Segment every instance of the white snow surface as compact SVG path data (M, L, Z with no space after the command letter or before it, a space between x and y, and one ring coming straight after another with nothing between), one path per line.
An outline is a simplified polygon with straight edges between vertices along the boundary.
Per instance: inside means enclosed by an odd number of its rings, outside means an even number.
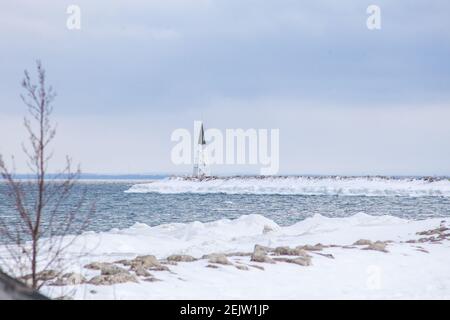
M287 177L234 177L214 178L203 180L188 179L181 177L174 177L151 181L150 183L134 184L126 193L161 193L165 194L192 193L258 194L312 195L338 195L361 196L411 196L415 197L426 196L439 196L450 197L450 179L443 179L429 180L422 178L396 178L374 177L313 177L289 176Z
M286 227L279 226L274 222L260 215L246 215L234 220L224 219L212 222L171 223L152 227L138 223L129 228L100 233L88 232L79 236L71 247L72 253L85 252L84 256L73 262L70 267L71 271L80 272L88 278L97 275L97 271L87 270L82 267L91 261L110 262L151 254L162 260L172 254L188 254L198 258L211 253L252 252L255 244L273 247L280 246L294 246L321 243L327 245L350 245L360 239L394 241L387 246L388 252L362 250L361 246L348 249L340 247L326 248L320 253L333 254L334 260L311 252L313 265L306 267L283 262L272 264L250 262L250 257L233 256L228 259L235 265L222 265L215 269L206 267L209 263L205 258L194 262L181 262L174 266L169 265L170 271L150 271L154 276L163 281L116 284L108 286L83 285L60 287L48 286L43 288L43 292L51 296L70 295L77 299L317 299L450 299L450 253L449 242L412 244L403 241L421 238L416 232L437 228L443 219L433 219L417 221L402 219L390 216L370 216L360 212L352 217L340 218L329 218L317 215ZM234 266L238 263L263 266L265 271L250 266L248 271L240 270ZM429 252L418 251L419 247Z

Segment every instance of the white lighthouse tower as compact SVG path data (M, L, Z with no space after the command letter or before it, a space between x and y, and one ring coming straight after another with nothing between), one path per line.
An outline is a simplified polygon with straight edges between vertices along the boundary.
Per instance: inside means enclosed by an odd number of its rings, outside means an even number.
M194 164L193 173L193 177L200 179L202 179L210 174L209 173L207 163L206 143L205 139L203 123L200 123L199 137L196 145Z

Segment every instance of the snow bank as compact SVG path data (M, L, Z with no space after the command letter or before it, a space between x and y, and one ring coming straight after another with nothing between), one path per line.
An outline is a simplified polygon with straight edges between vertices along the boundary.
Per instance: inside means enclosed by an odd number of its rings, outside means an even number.
M450 179L429 180L420 178L393 178L371 177L266 177L262 178L254 177L239 177L215 178L201 181L179 177L175 177L154 181L150 183L133 185L126 193L164 193L168 194L185 193L195 193L260 194L308 195L338 195L361 196L439 196L450 197Z
M145 224L138 223L127 229L114 229L108 232L95 233L89 232L82 234L76 241L71 250L79 251L87 248L89 252L96 255L123 254L152 254L160 258L164 258L171 254L188 254L197 257L214 252L252 251L256 243L268 246L288 245L292 246L319 242L329 244L348 245L362 238L372 240L392 240L399 241L419 238L414 233L438 226L442 219L433 219L417 221L407 220L391 216L373 216L362 213L343 218L328 218L318 214L290 226L284 227L278 226L274 221L257 214L240 216L237 220L223 219L212 222L202 223L197 221L189 223L172 223L151 227Z
M252 249L251 242L261 236L265 226L276 230L280 228L275 222L260 215L246 215L234 220L222 219L214 222L202 223L197 221L189 223L172 223L151 227L145 224L137 223L128 229L114 229L108 232L97 233L89 232L83 234L77 238L71 249L78 252L84 249L96 255L109 254L152 254L162 259L173 253L185 253L200 257L205 254L217 251L228 251L238 249Z
M274 222L260 215L246 215L234 220L224 219L212 222L171 223L152 227L138 223L130 228L99 233L87 232L78 237L70 249L74 255L84 251L85 255L71 265L72 271L81 273L88 278L96 273L82 267L92 261L109 262L151 254L162 260L171 254L188 254L198 258L211 253L252 252L255 244L273 247L280 246L294 246L321 243L327 245L351 245L359 239L389 241L388 253L367 250L357 247L345 248L337 246L329 247L318 253L333 255L334 259L312 252L312 266L304 267L290 263L278 262L274 264L251 262L248 256L233 256L228 258L234 264L220 266L214 269L207 267L208 262L205 258L194 262L183 262L169 266L171 271L150 271L154 276L163 281L151 282L127 283L108 286L96 286L89 284L65 287L44 287L44 292L53 297L65 294L73 295L77 299L302 299L344 299L348 298L367 299L431 298L450 299L450 250L449 241L445 240L440 243L406 243L406 241L423 237L415 233L440 227L442 218L417 221L406 220L390 216L372 216L360 213L351 217L339 218L329 218L317 215L286 227L279 226ZM235 267L239 263L249 266L249 270L243 271ZM265 269L252 268L256 264Z

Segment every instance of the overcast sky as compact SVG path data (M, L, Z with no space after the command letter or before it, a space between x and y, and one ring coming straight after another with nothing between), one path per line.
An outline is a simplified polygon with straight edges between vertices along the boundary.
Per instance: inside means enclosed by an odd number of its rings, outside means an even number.
M25 109L20 100L20 82L24 69L34 70L34 60L41 59L48 73L48 80L57 91L54 119L59 124L52 170L61 167L63 156L70 154L86 173L190 173L190 166L175 167L170 158L172 131L178 128L192 129L194 120L204 119L206 128L280 128L280 174L339 174L450 175L450 2L445 0L373 1L351 0L336 1L316 0L139 0L117 1L106 0L86 1L16 0L2 3L0 13L0 151L6 157L15 153L18 171L26 172L20 145L27 137L21 124ZM70 3L81 7L81 30L66 29L67 7ZM381 30L368 31L366 8L374 3L381 8ZM213 173L258 172L258 167L212 167Z

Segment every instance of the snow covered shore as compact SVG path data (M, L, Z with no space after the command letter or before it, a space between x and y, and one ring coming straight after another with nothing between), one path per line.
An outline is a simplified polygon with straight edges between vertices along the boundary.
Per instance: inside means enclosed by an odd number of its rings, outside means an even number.
M71 265L71 271L81 274L87 281L100 274L98 268L85 268L89 262L115 262L111 266L131 273L137 281L108 285L94 285L95 281L71 286L45 286L43 292L53 297L64 295L79 299L305 299L323 298L356 299L450 298L450 237L449 224L441 219L410 221L388 216L371 216L361 213L347 218L328 218L318 215L287 227L281 227L272 221L260 215L247 215L234 220L220 220L208 223L175 223L152 227L142 224L136 224L131 228L100 233L86 233L79 237L71 248L73 253L87 253ZM153 255L162 263L156 268L149 268L152 277L138 276L127 269L136 267L134 257ZM269 259L265 262L252 261L256 244L260 246ZM172 261L167 261L167 257L175 254L192 256L192 262L174 262L184 259L175 257ZM225 253L226 257L218 259L210 254ZM367 241L355 242L362 239L371 240L372 248ZM310 263L304 264L302 259L308 259ZM300 264L294 262L299 257Z

